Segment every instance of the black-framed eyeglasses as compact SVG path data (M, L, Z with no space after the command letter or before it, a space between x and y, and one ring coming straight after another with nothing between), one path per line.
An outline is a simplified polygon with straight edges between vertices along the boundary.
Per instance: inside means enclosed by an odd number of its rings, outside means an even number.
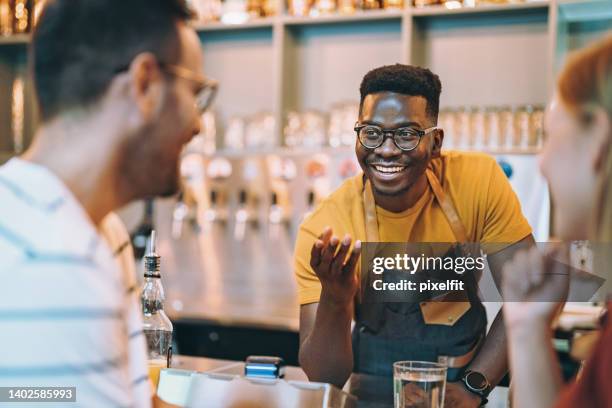
M401 151L410 151L415 149L419 144L422 137L438 129L437 127L431 127L423 130L411 127L405 127L392 130L386 130L376 125L362 124L357 122L354 128L359 141L362 146L368 149L375 149L383 145L386 137L392 137L395 144ZM385 136L389 134L392 136Z
M219 84L216 80L206 77L187 68L177 65L158 62L160 68L170 75L197 83L201 89L195 97L195 106L199 113L202 114L211 106L216 96ZM117 69L114 71L118 73L129 70L129 66L124 66Z

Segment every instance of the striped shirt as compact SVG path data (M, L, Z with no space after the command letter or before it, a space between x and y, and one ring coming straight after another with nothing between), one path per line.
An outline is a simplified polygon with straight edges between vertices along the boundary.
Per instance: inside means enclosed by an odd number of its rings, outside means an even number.
M76 403L69 406L88 407L108 406L119 407L149 407L151 403L151 390L147 375L145 344L132 264L129 268L131 247L125 243L128 234L114 214L104 220L98 232L82 207L65 185L46 168L18 159L13 159L0 168L0 386L10 387L38 386L63 386L76 387ZM54 403L44 403L44 407L53 407Z

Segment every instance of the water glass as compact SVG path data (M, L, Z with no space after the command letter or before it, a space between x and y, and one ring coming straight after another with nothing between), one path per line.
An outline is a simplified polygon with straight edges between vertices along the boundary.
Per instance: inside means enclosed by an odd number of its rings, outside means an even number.
M393 363L394 381L394 408L443 408L446 382L447 368L446 364L420 361L401 361Z

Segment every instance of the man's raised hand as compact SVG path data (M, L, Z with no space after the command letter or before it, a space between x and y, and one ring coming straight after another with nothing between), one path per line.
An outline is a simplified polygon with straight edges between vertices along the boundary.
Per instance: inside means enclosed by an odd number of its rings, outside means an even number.
M321 301L329 301L341 305L346 305L352 301L359 287L359 282L355 271L361 250L361 241L357 240L351 250L352 237L347 233L341 241L333 234L331 227L326 227L323 232L315 242L312 247L310 264L320 281L322 286Z

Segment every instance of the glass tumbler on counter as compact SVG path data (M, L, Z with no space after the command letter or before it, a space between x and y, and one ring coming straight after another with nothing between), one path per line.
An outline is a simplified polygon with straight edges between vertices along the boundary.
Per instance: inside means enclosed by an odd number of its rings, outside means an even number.
M394 404L394 408L443 408L445 392L447 369L446 364L420 361L402 361L393 363Z

